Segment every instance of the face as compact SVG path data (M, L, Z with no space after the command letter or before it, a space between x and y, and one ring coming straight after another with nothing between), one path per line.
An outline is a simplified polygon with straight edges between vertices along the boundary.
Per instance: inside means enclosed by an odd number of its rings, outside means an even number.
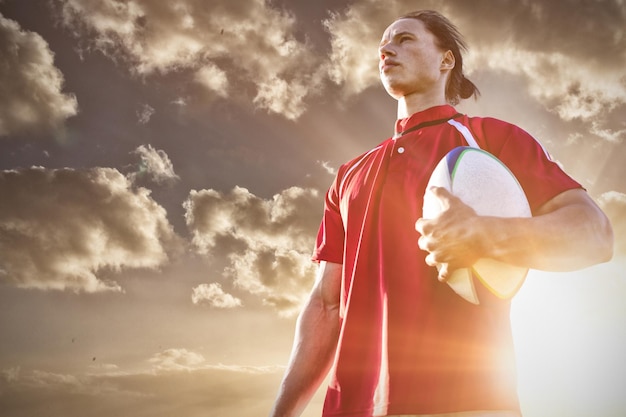
M388 93L396 99L415 93L422 94L445 94L445 87L449 71L454 67L454 57L450 51L443 51L437 44L437 39L425 26L420 20L410 18L397 20L388 27L383 34L379 49L379 67L381 80Z

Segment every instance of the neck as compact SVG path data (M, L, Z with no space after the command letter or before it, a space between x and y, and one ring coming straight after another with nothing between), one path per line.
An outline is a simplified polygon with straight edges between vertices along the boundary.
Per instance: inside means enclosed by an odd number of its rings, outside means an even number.
M400 97L398 100L397 117L399 119L406 118L413 114L435 106L443 105L447 104L444 93L443 92L439 94L423 94L415 93Z

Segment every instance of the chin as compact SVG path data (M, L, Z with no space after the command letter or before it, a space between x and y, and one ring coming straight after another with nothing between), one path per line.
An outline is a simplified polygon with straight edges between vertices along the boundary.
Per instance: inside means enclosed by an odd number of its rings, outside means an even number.
M395 99L395 100L399 100L400 99L406 95L404 91L405 90L393 89L385 87L385 89L389 96Z
M403 96L402 95L398 88L388 82L383 81L382 84L386 92L392 97L396 99Z

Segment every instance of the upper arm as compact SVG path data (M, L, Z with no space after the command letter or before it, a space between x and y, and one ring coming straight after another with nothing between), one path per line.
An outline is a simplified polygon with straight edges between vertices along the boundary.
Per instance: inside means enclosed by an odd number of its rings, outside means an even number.
M580 188L576 188L565 191L557 195L539 207L535 214L536 216L543 215L553 212L561 208L574 205L587 208L591 212L595 212L600 218L605 217L603 212L591 198L585 190Z
M612 226L606 215L588 194L585 190L579 188L568 190L555 196L540 207L534 216L559 216L549 220L554 224L559 224L563 227L579 230L581 234L576 238L587 241L590 245L588 250L598 253L601 260L606 261L612 257L614 240Z
M316 279L311 296L311 297L319 300L327 311L328 310L339 308L341 291L342 269L342 264L324 261L320 261Z

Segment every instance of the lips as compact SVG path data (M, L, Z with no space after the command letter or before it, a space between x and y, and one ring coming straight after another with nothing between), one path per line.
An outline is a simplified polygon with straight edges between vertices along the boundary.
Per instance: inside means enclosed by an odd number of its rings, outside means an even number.
M399 65L400 64L396 61L390 59L386 59L380 63L380 71L383 72L387 71Z

